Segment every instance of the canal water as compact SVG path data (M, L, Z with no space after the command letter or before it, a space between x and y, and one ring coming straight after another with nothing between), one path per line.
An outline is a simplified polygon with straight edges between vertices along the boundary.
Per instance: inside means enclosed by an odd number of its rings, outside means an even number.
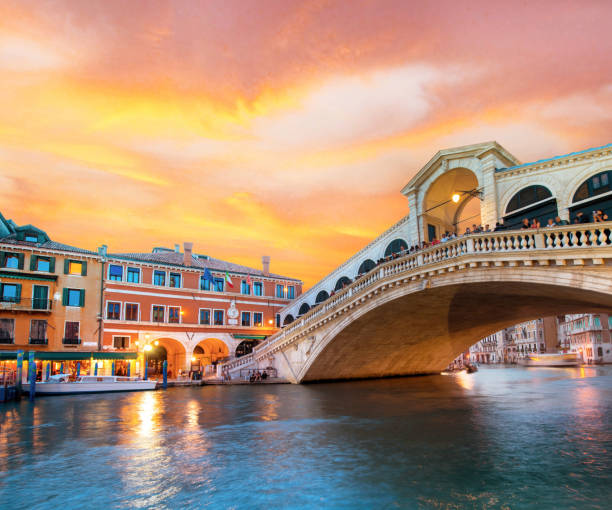
M476 375L438 376L310 385L213 386L140 393L39 398L34 405L26 401L0 406L0 509L98 508L145 509L214 508L261 509L344 508L348 509L409 508L455 509L460 508L610 508L612 499L612 366L577 369L511 368L482 368Z

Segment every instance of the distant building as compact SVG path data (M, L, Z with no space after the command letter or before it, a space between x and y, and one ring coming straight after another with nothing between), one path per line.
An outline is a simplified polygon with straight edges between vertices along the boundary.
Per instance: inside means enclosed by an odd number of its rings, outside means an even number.
M570 352L578 352L582 358L584 363L612 363L612 345L611 336L612 316L609 314L581 314L579 315L566 315L562 325L564 342Z
M506 330L501 330L480 340L480 341L469 348L471 362L482 363L502 363L504 360L503 354L500 354L500 347L502 350L505 343Z

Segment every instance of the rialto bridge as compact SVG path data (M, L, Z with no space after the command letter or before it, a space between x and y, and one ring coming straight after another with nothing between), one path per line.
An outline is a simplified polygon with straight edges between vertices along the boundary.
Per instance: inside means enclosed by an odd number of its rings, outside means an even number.
M557 216L571 222L579 211L588 215L597 208L612 215L612 144L523 165L495 142L439 151L402 190L410 206L410 213L282 311L283 329L256 348L253 354L233 360L225 366L236 376L242 368L264 368L270 366L292 382L429 373L440 371L456 356L479 339L505 327L542 316L569 313L608 311L612 308L612 224L576 225L520 231L516 229L523 217L539 219L542 224ZM405 249L436 238L448 231L460 234L471 224L494 225L503 220L506 230L465 236L412 253Z

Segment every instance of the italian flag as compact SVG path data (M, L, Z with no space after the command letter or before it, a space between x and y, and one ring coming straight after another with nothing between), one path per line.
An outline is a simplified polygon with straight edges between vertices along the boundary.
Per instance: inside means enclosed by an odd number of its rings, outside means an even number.
M225 273L224 279L227 284L231 287L233 288L233 284L231 279L227 271Z

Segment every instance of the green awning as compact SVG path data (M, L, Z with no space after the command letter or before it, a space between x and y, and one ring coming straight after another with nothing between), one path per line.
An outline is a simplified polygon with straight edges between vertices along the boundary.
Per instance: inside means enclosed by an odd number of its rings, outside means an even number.
M57 275L52 274L48 275L27 273L16 273L8 271L0 271L0 277L7 278L20 279L42 281L53 281L57 280Z
M68 361L89 360L92 354L88 352L52 352L36 351L35 358L36 360L51 361ZM28 354L27 351L24 355L24 359L27 359Z
M138 352L95 352L91 354L95 360L134 360L138 358Z
M0 351L0 360L16 360L17 358L17 351Z
M265 335L249 335L233 334L234 339L246 339L259 340L263 340L267 338L267 336Z

